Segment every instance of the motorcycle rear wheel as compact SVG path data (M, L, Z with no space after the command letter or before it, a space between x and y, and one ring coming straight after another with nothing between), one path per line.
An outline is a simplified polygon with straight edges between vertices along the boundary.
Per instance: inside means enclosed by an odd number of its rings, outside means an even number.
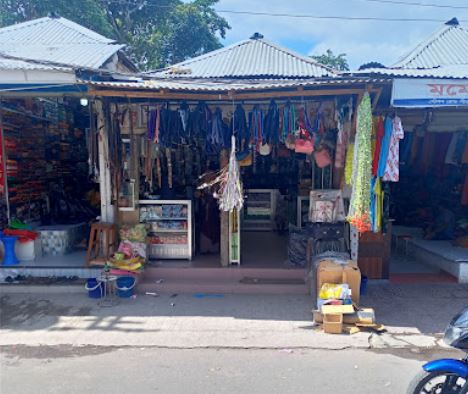
M468 381L456 374L449 372L438 371L434 372L429 372L422 370L415 376L408 387L407 394L463 394L467 392Z

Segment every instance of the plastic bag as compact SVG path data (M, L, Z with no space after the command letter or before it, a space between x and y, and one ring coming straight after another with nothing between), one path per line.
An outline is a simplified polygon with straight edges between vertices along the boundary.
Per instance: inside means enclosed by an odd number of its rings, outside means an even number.
M338 284L324 283L321 288L318 296L322 299L343 299L350 298L351 291L349 288L348 284Z

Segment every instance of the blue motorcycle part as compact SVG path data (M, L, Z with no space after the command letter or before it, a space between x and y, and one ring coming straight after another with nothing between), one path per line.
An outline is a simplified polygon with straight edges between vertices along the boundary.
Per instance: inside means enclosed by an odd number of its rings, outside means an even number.
M428 372L433 372L440 371L453 373L465 379L468 379L468 364L464 361L452 359L440 359L429 362L423 366L423 369Z

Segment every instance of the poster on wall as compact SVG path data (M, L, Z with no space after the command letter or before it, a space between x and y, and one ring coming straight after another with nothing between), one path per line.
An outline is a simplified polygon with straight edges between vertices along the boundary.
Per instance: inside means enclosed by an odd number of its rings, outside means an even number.
M393 82L391 104L395 107L404 107L408 108L423 107L443 107L468 106L468 80L458 79L411 79L395 79Z

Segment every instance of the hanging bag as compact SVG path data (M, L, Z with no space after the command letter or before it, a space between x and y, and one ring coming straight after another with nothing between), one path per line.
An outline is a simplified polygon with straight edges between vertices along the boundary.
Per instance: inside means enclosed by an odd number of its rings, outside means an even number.
M324 168L328 166L332 163L330 155L327 149L325 148L320 148L320 149L314 152L314 157L316 164L319 168Z
M307 130L303 129L299 129L299 138L296 139L295 144L295 152L310 155L314 152L314 141Z

